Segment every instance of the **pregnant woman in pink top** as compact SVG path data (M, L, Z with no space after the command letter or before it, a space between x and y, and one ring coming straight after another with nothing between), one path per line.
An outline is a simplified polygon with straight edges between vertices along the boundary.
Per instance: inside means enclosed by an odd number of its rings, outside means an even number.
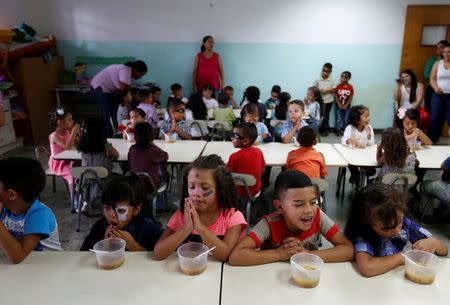
M206 85L212 85L214 88L217 96L218 91L224 87L224 74L222 61L220 55L217 53L213 52L214 40L212 36L205 36L202 41L201 52L198 53L195 59L192 78L193 84L193 88L194 92L201 92Z

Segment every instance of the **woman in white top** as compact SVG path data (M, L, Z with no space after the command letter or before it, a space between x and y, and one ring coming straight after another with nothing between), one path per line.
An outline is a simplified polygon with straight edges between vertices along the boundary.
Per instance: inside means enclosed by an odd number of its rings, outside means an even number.
M431 112L429 136L433 142L437 141L442 131L443 126L445 119L450 126L450 45L446 45L443 52L443 59L436 62L432 69L430 77L430 83L434 91L431 102Z
M417 78L414 72L409 69L405 69L401 74L401 78L397 82L397 87L394 94L394 99L398 108L402 108L407 109L413 108L417 109L423 101L424 95L424 88L423 83L417 82Z

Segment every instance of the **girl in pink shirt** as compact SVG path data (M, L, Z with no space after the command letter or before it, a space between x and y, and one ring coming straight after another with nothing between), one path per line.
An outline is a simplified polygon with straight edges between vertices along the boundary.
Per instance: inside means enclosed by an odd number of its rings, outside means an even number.
M184 178L183 192L180 207L171 217L164 232L154 248L155 259L164 259L171 255L183 242L202 242L210 248L215 246L216 248L212 253L215 258L226 262L231 251L245 232L247 224L242 213L236 210L237 200L233 179L231 173L218 155L209 155L199 157L187 167Z
M49 139L51 154L48 161L48 165L53 174L63 177L67 182L69 186L69 190L72 190L71 160L55 160L54 156L66 150L70 150L73 147L80 130L80 125L74 123L71 113L63 108L59 108L55 111L50 113L50 121L56 126L56 130L51 134L49 135Z

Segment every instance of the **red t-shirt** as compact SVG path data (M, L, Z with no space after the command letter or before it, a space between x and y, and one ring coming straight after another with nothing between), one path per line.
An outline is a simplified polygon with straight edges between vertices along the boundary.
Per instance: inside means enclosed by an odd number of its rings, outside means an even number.
M260 191L261 187L261 177L263 172L266 165L262 151L258 148L254 147L247 147L249 148L244 148L234 153L230 156L228 161L227 166L232 172L253 175L256 180L256 185L249 187L250 193L254 196ZM237 187L238 195L242 197L247 198L248 196L244 187Z
M214 52L211 58L206 58L202 53L198 53L197 56L198 61L197 68L197 75L196 82L197 90L202 90L207 84L212 85L216 90L221 88L220 87L219 60L219 55Z
M339 84L336 88L336 100L338 104L344 105L348 100L352 95L353 97L354 92L353 88L350 84L346 85Z

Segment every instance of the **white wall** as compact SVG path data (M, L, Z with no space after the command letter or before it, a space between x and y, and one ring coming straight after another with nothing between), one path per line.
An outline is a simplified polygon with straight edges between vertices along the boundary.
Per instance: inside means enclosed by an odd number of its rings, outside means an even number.
M420 1L404 0L277 0L166 0L162 1L144 0L0 0L0 26L13 26L23 19L33 25L42 34L55 34L58 39L71 40L101 40L161 42L188 42L197 41L207 33L213 34L217 41L226 42L255 43L264 42L275 43L374 44L402 44L406 8L408 4L449 4L450 0L424 0Z

